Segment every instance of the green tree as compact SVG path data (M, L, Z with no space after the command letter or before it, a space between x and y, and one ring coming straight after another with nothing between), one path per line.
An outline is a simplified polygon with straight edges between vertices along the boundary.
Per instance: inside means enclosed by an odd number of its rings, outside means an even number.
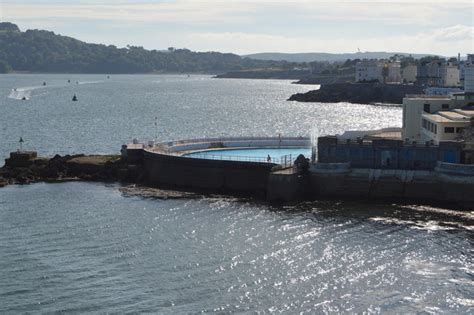
M0 61L0 73L7 73L11 71L11 67L4 61Z

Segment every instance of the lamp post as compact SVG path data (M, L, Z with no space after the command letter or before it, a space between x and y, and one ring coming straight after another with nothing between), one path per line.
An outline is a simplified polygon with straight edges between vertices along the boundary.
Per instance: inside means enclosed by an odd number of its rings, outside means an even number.
M154 121L155 129L155 141L157 141L158 135L157 120L158 119L156 115L155 117L155 123Z

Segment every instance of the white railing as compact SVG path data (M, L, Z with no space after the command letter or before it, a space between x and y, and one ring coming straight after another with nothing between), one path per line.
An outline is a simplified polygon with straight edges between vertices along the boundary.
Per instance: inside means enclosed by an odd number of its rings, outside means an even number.
M201 153L203 154L193 153L195 154L180 156L186 158L193 158L213 160L231 161L250 162L277 164L281 165L284 167L288 167L292 166L296 158L296 155L286 155L276 158L272 158L268 159L268 157L249 156L231 155L211 154Z

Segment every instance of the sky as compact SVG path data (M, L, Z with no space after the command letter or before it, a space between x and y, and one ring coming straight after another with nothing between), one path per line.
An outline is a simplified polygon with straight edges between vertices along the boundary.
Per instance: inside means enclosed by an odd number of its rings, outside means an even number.
M474 0L417 1L413 0L379 1L337 0L333 1L305 0L85 0L0 0L0 20L16 23L21 29L46 29L62 35L70 36L88 42L110 44L122 47L127 45L142 46L148 49L165 49L169 47L186 48L198 51L215 51L245 54L260 52L326 52L335 53L365 51L381 51L436 54L454 57L459 51L463 55L474 52Z

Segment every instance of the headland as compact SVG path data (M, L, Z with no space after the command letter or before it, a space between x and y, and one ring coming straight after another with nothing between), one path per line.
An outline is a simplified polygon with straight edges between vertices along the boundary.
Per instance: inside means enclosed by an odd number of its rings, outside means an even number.
M401 105L406 94L421 94L423 91L423 87L415 85L388 84L370 83L334 83L332 84L322 84L319 90L314 90L304 93L298 93L293 95L288 99L289 101L310 102L336 103L341 102L345 102L363 104L382 103L399 104Z

